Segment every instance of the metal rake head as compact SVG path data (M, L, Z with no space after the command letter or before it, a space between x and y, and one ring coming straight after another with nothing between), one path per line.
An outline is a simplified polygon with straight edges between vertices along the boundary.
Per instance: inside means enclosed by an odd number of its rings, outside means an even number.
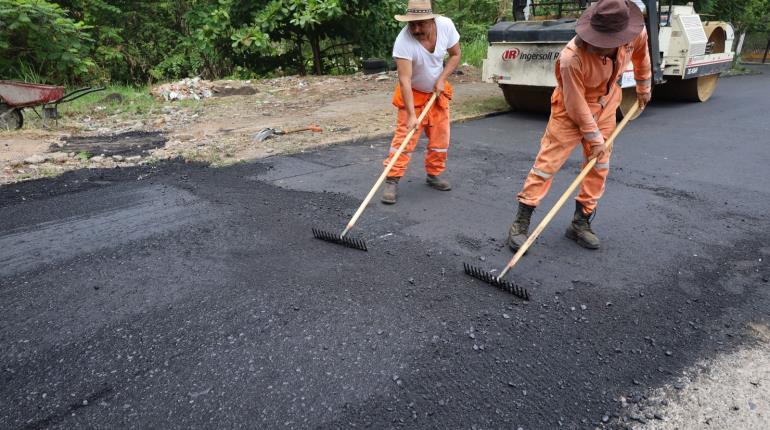
M368 251L365 241L361 239L354 239L343 236L318 229L313 228L312 230L315 238L329 242L334 243L351 248L360 250L364 251Z
M499 278L484 270L466 263L464 264L465 273L468 275L483 281L502 290L510 293L524 300L529 301L529 296L528 291L524 288L518 286L511 282Z

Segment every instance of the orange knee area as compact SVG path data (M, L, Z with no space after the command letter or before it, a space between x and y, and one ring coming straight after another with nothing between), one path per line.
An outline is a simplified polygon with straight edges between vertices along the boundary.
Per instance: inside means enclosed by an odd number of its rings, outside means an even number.
M583 141L580 132L575 123L568 119L551 117L547 128L541 140L540 149L520 193L517 196L519 202L536 207L549 191L553 178L563 166L576 146L581 145L584 156L590 154L590 147L587 142ZM578 199L589 212L596 208L596 203L603 195L607 176L610 170L606 167L611 158L611 154L606 154L597 161L598 166L591 169L581 183ZM613 109L613 116L605 119L603 114L600 122L601 131L605 138L609 137L615 126Z
M428 139L427 152L425 156L425 168L428 175L439 176L445 169L450 136L450 120L448 108L436 103L428 113L395 163L388 176L393 177L402 177L405 173L413 152L423 131ZM386 167L409 133L407 128L408 114L405 109L399 109L397 116L397 127L391 144L390 153L383 163ZM415 109L418 117L422 112L422 107Z

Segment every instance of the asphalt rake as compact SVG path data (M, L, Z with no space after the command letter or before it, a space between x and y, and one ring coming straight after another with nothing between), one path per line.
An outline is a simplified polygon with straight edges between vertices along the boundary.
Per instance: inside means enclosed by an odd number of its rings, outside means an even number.
M597 158L592 158L586 165L553 207L535 229L525 242L518 250L510 261L502 271L496 276L489 272L464 262L465 273L475 278L513 294L525 300L529 300L529 294L526 289L503 279L508 272L515 266L533 243L546 227L584 178L597 163ZM627 113L606 142L607 150L610 151L616 138L631 119L635 119L639 106L637 101Z
M337 234L323 230L314 228L312 230L315 238L347 247L364 251L368 251L367 245L363 239L348 238L347 235L370 202L374 195L385 180L388 174L401 154L405 149L408 143L419 128L419 127L409 132L368 194L341 234ZM437 93L434 93L429 100L418 119L417 124L421 124L437 99Z

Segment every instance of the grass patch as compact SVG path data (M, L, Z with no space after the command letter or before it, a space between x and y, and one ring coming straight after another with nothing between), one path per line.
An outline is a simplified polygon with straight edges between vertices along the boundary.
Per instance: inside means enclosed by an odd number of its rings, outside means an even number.
M155 118L162 114L164 106L173 106L175 110L193 108L199 108L205 100L197 101L193 99L169 102L155 99L150 93L150 87L139 87L115 85L110 85L103 91L92 93L68 103L60 104L59 109L60 119L77 121L81 118L86 116L97 119L112 118L119 120L146 120L150 118ZM31 119L30 125L39 126L38 121L30 115L26 117ZM75 88L67 88L67 92L71 91Z
M493 113L507 111L511 109L505 100L501 91L500 96L493 96L468 100L460 104L455 105L452 113L454 119L460 119Z
M60 118L59 125L65 125L82 117L87 116L94 118L104 118L114 116L142 119L157 115L166 104L162 101L158 101L151 96L149 87L138 87L111 85L103 91L88 94L71 102L63 103L58 106L58 111ZM25 128L43 128L43 123L30 109L25 111ZM64 90L66 94L78 88L71 87ZM186 106L182 103L175 102L175 106ZM42 113L38 107L37 112Z
M762 73L757 70L747 67L739 63L735 63L732 69L722 72L721 76L724 77L737 76L758 74Z
M38 177L48 178L58 176L62 174L63 170L62 169L47 167L43 167L39 169L36 171Z
M153 110L162 108L163 103L153 98L148 87L112 86L108 86L105 90L87 95L71 102L60 105L60 114L64 117L76 117L82 115L88 115L101 114L108 115L125 112L131 114L148 114ZM67 91L73 91L69 87Z
M83 161L85 161L93 157L95 155L88 151L81 151L75 156L79 159Z
M32 180L36 179L45 178L49 178L58 176L64 173L65 169L50 167L38 167L31 171L20 174L15 177L15 180L20 181Z
M483 61L487 56L488 43L486 37L479 37L462 44L462 62L470 64L476 67L481 67Z

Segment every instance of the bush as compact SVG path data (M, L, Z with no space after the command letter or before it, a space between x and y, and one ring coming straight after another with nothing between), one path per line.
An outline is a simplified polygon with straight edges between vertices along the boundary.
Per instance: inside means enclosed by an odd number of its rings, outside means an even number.
M89 55L89 44L94 41L86 34L87 27L81 22L71 19L59 5L42 0L0 0L0 77L41 77L54 83L66 83L86 76L94 70L96 65Z

